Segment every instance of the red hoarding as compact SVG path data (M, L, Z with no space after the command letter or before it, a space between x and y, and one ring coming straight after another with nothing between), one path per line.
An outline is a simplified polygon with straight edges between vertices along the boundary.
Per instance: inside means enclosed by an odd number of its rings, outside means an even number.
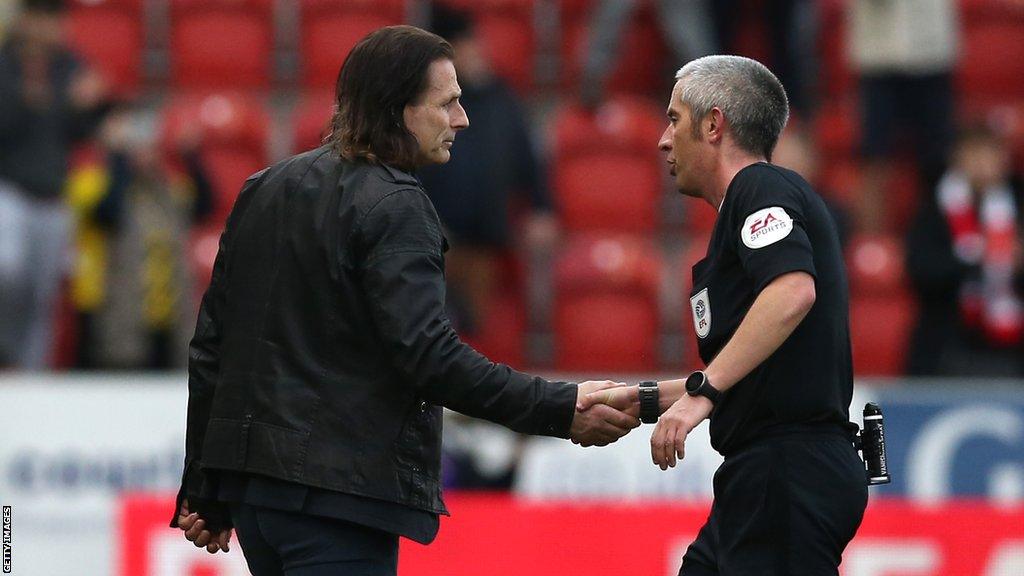
M620 503L606 501L559 503L530 503L505 495L450 494L446 499L453 517L443 519L439 539L427 547L403 540L399 573L403 576L533 576L586 574L663 576L676 573L681 555L707 517L708 505L645 501ZM872 503L857 537L846 550L842 571L845 576L1021 576L1024 572L1024 507L1004 509L982 503L957 501L927 507L882 498ZM245 573L236 545L229 556L212 556L191 546L166 524L173 501L172 494L128 496L121 507L122 549L119 576L232 576Z

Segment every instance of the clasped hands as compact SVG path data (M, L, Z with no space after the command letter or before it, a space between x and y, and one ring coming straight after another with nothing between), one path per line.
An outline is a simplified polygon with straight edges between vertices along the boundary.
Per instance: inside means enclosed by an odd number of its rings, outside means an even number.
M639 425L639 387L605 381L580 383L576 414L571 432L572 442L586 446L594 445L601 446L613 442ZM689 432L710 415L714 404L704 396L690 396L685 393L680 380L659 385L659 408L660 416L651 437L651 453L654 464L665 470L676 465L685 456L685 442ZM594 427L602 432L594 437L579 437L573 433L577 428L577 420L584 422L603 421L603 425Z

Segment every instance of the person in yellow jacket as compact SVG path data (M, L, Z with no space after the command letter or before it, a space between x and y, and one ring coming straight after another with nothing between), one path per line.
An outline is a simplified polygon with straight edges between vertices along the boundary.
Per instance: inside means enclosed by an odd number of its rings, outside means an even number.
M200 158L198 134L190 134L177 143L181 169L167 162L138 115L124 112L114 114L104 125L100 140L104 156L102 163L88 164L75 172L69 182L69 202L76 216L78 249L72 284L72 300L79 314L78 367L165 369L184 366L185 357L176 358L172 351L183 349L195 310L192 297L192 277L187 255L191 227L211 212L211 188Z

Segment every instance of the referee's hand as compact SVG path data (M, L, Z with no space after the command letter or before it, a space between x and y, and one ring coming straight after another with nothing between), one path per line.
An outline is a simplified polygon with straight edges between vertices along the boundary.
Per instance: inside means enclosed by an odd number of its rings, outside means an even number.
M708 398L701 396L690 396L685 394L661 415L651 437L651 451L653 462L663 470L676 466L677 460L683 460L685 453L685 443L688 433L710 415L714 405Z

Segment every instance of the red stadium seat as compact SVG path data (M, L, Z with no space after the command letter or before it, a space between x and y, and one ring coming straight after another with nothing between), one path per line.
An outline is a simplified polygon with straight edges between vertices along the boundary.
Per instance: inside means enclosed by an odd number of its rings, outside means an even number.
M292 126L294 126L292 151L296 153L320 147L327 132L328 124L333 114L335 98L333 92L327 91L320 91L303 95L292 116Z
M172 152L178 139L188 130L197 128L201 131L203 159L210 174L215 196L215 220L219 221L228 214L245 179L267 165L266 145L269 121L268 115L259 102L249 97L225 93L205 95L187 95L176 97L165 111L163 121L163 141L165 150Z
M819 150L827 164L834 160L840 160L853 158L857 151L860 135L859 114L856 107L857 103L852 98L841 98L824 102L815 120L814 130Z
M968 27L980 22L990 22L995 21L1024 23L1024 4L1006 0L958 0L962 22Z
M840 98L856 91L856 75L851 69L847 50L849 45L847 39L846 15L848 8L848 0L824 0L819 3L820 27L818 41L821 58L821 88L827 99Z
M500 255L495 269L496 279L494 283L495 293L491 295L490 300L477 315L474 322L475 330L473 334L459 333L462 339L493 361L519 367L523 365L526 328L528 319L524 288L525 270L523 263L514 251L503 251Z
M851 296L851 340L853 348L855 372L859 375L895 375L901 373L909 336L915 317L915 304L906 287L903 246L895 236L859 236L850 240L846 253L847 266Z
M502 363L515 367L523 367L524 357L524 342L527 319L526 307L516 294L500 294L480 316L486 321L480 323L477 333L471 337L467 336L462 337L466 342L493 361Z
M963 34L962 49L957 76L958 93L967 99L986 98L1015 99L1024 95L1024 21L994 20L976 23L966 27Z
M861 235L850 239L846 252L846 261L851 294L859 296L877 296L881 297L905 290L904 255L902 243L894 236Z
M70 4L69 17L71 44L92 66L99 70L118 95L132 97L139 89L144 40L142 0L75 0Z
M610 102L591 114L580 108L565 108L554 121L555 143L554 190L564 225L571 230L592 230L646 232L654 230L658 223L658 204L662 196L666 167L661 153L657 148L658 139L664 128L660 113L646 102L622 99Z
M854 372L857 376L893 376L901 374L905 367L905 359L910 336L916 316L915 301L905 292L897 292L890 295L853 297L850 304L850 325Z
M654 369L658 363L658 318L661 265L657 249L652 242L629 237L578 238L569 244L557 261L555 272L555 300L554 323L556 368L562 370L642 371Z
M527 92L533 85L533 74L535 59L535 37L534 12L537 0L445 0L445 4L468 11L474 19L478 34L487 52L488 59L496 72L520 92Z
M619 43L619 56L605 86L610 94L647 94L667 82L662 65L666 60L668 52L662 40L662 34L650 7L645 3L641 3L628 26L622 32ZM571 92L577 91L589 44L588 32L597 0L561 0L561 28L562 32L561 55L561 70L562 89Z
M300 43L299 47L302 70L302 82L305 87L317 90L331 89L335 86L339 70L353 46L367 34L383 26L399 24L405 21L405 2L401 0L300 0L299 35Z
M170 0L170 53L172 82L176 87L192 89L261 89L269 85L273 39L273 0Z

